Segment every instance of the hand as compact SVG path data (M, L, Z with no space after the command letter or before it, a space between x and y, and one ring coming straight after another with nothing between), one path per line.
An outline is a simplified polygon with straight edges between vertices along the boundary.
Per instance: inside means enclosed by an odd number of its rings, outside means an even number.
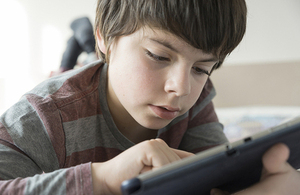
M92 174L93 178L94 194L121 194L121 190L120 187L122 182L127 179L130 179L144 172L157 169L165 165L189 156L194 154L183 151L170 148L163 140L159 139L154 139L156 140L145 141L138 144L125 151L114 158L106 162L102 163L92 163Z
M276 144L267 151L264 155L262 159L263 165L264 166L260 182L247 189L234 194L237 195L264 195L268 194L277 195L287 195L285 194L294 195L299 195L300 189L300 173L298 172L286 162L289 156L289 150L287 146L283 144ZM227 195L228 193L220 191L222 190L213 189L211 192L212 195Z

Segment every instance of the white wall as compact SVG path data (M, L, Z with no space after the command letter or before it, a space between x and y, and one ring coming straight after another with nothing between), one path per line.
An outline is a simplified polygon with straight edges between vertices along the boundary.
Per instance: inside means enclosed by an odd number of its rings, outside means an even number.
M0 0L0 22L1 26L0 35L0 63L0 109L6 109L19 99L21 95L46 78L51 70L56 70L59 66L62 54L65 48L67 40L71 34L70 23L74 18L82 16L87 16L92 20L94 20L96 0ZM231 55L225 63L225 65L236 64L240 65L252 63L287 61L300 61L300 0L246 0L249 12L248 23L248 27L245 38L240 45Z
M246 0L248 8L248 24L246 34L242 42L231 55L230 55L225 64L233 64L238 65L255 63L256 64L276 62L281 62L300 61L300 47L299 49L300 41L300 0Z
M89 17L93 23L94 20L96 0L6 0L0 0L0 22L1 26L0 35L0 57L1 61L0 70L0 112L7 109L21 97L21 95L28 91L43 80L47 78L51 70L57 70L60 64L62 54L66 46L66 42L72 33L69 26L73 19L83 16Z

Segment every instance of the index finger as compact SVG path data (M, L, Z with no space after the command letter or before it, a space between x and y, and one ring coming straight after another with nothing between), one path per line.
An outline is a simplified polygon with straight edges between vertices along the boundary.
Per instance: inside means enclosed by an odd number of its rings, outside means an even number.
M191 156L195 155L192 153L177 149L171 148L172 151L176 153L179 157L180 158L182 158L180 159L188 157Z

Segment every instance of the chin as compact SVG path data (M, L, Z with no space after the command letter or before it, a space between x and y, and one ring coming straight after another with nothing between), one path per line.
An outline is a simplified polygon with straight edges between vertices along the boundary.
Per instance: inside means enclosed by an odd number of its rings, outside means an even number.
M141 123L139 124L146 128L149 129L158 130L167 126L171 121L170 119L170 121L166 121L161 119L154 121L149 122L151 121L147 121L143 123Z

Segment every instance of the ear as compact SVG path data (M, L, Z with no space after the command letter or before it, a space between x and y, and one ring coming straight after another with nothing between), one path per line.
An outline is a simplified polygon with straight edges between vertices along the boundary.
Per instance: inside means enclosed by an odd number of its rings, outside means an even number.
M101 52L105 54L107 53L106 47L104 42L104 38L103 40L101 33L100 35L100 32L98 28L96 32L97 42L98 46Z

